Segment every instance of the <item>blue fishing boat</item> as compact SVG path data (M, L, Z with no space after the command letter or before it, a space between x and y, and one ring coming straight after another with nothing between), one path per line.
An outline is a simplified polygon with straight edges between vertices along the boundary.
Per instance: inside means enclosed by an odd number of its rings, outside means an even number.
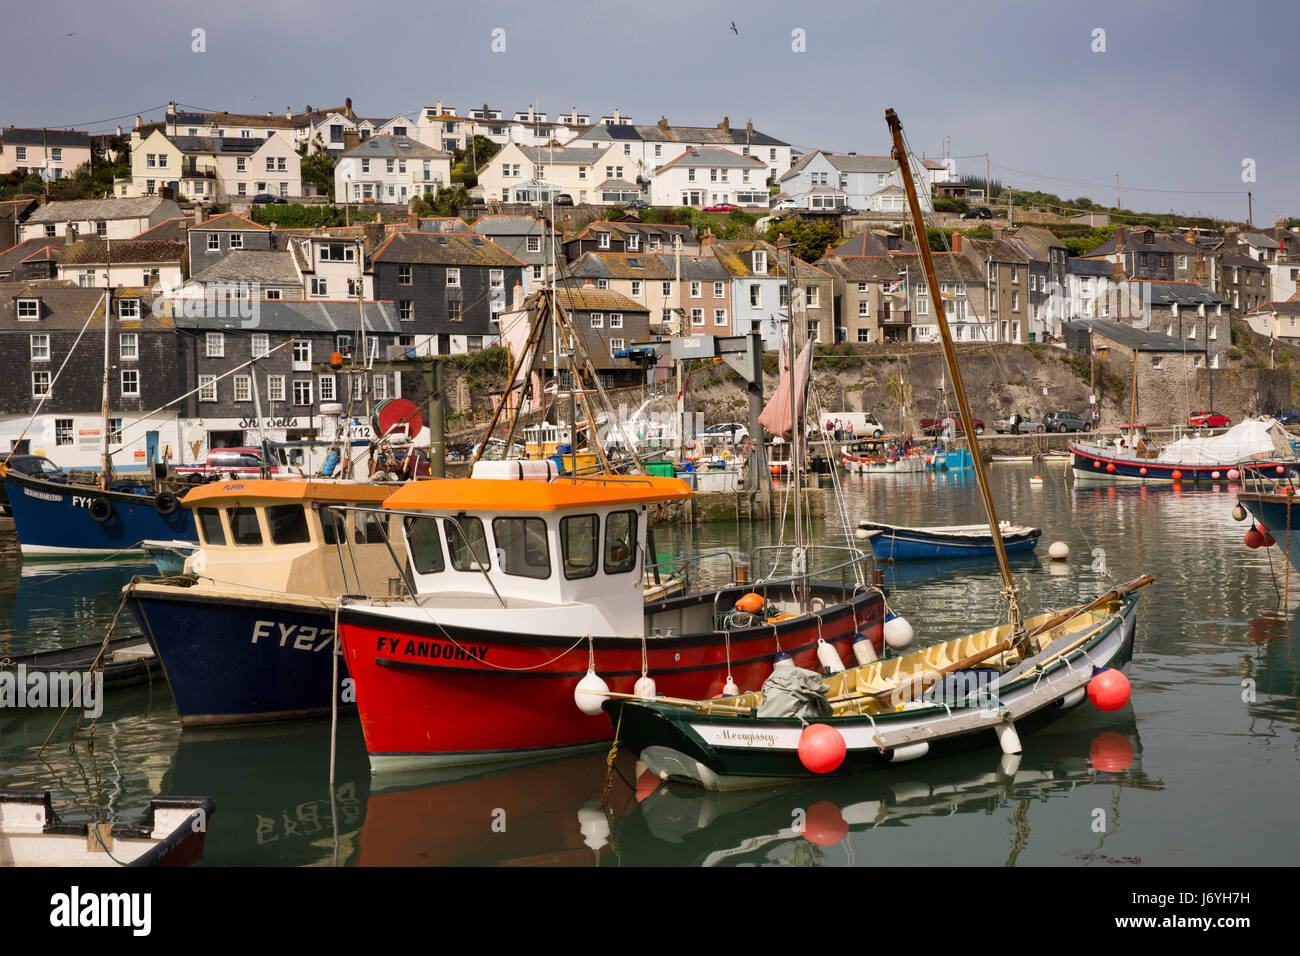
M974 468L974 464L971 452L966 448L945 450L937 448L925 455L925 468L931 470L958 470Z
M1077 481L1134 482L1147 484L1190 483L1225 483L1235 481L1245 468L1266 465L1270 467L1295 460L1287 435L1281 426L1271 420L1247 420L1219 435L1196 435L1180 438L1162 447L1143 433L1143 426L1122 426L1122 436L1111 444L1098 441L1070 443L1071 467Z
M951 526L909 527L862 521L858 528L870 534L873 553L876 561L927 560L955 558L990 557L996 556L996 547L988 524ZM1007 554L1032 551L1042 533L1041 529L1012 525L1006 522L1000 522L1000 531Z
M50 481L9 469L1 469L23 557L102 557L117 554L139 557L145 539L173 539L198 541L193 515L181 507L178 495L168 492L154 493L147 484L126 480L115 482L107 489L87 485Z
M142 548L153 562L158 573L162 575L173 575L183 573L185 560L198 551L198 541L170 540L163 541L147 540L142 543Z
M124 589L127 606L152 646L170 685L183 726L268 722L329 714L332 704L335 606L340 593L389 594L396 576L385 540L398 534L386 527L391 518L360 511L333 512L328 505L377 508L398 485L298 479L249 479L203 485L186 495L185 508L199 524L200 546L184 574L160 580L135 580ZM339 659L337 692L344 707L352 706L347 669ZM344 538L352 540L352 556L345 564L338 549Z
M1300 570L1300 511L1295 500L1300 493L1300 465L1293 463L1286 465L1270 463L1244 467L1241 475L1242 489L1238 495L1238 503L1255 521L1256 528L1264 533L1263 544L1270 547L1273 542L1285 553L1293 568ZM1253 547L1257 545L1251 543L1248 532L1247 545ZM1246 517L1238 511L1233 517Z

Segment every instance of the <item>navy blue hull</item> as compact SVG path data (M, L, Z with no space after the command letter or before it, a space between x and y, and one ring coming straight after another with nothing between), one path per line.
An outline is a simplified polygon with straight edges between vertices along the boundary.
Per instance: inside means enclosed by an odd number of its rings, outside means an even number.
M1088 451L1071 444L1070 450L1074 475L1078 480L1117 481L1152 483L1221 483L1225 485L1240 476L1229 477L1229 470L1239 472L1245 469L1271 467L1276 464L1255 462L1232 464L1199 465L1176 463L1158 463L1154 460L1138 460L1108 456Z
M132 588L127 604L154 649L170 684L183 726L254 723L327 715L331 710L334 628L333 608L307 609L267 600L205 595L183 587L168 587L165 592ZM344 660L339 661L340 710L356 708L343 697L354 700Z
M882 533L871 538L874 558L879 561L920 560L984 557L994 556L996 552L991 535L955 540L951 537L931 536L913 532L896 531ZM1022 536L1004 535L1004 547L1008 554L1031 551L1035 548L1040 533Z
M1275 541L1279 550L1286 551L1288 546L1288 534L1286 529L1290 527L1288 559L1294 569L1300 570L1300 528L1297 524L1300 519L1300 508L1292 501L1288 501L1285 495L1241 494L1238 500L1255 519L1257 523L1267 529Z
M193 512L176 504L170 514L160 513L156 496L104 490L88 486L51 482L8 471L4 478L11 511L22 552L26 556L76 557L81 555L99 557L118 552L141 552L141 541L152 539L198 541ZM107 520L97 521L93 515L98 510L102 515L105 505L91 506L101 500L107 503Z

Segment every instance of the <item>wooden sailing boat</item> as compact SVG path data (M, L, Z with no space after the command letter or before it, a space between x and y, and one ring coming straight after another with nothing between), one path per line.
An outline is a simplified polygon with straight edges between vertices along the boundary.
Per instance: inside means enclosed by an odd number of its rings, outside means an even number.
M732 789L825 773L865 771L923 757L933 751L961 749L995 741L1005 754L1021 752L1020 731L1031 731L1055 720L1090 697L1110 710L1127 702L1128 682L1117 670L1131 659L1136 609L1135 591L1152 580L1146 575L1106 592L1086 605L1042 613L1027 622L1022 613L976 434L967 436L997 558L1008 615L1007 623L886 660L874 660L828 676L814 687L815 677L786 695L793 704L779 709L761 691L714 700L642 699L634 695L610 695L604 706L623 743L659 777L682 779L710 789ZM973 421L959 370L928 245L918 242L962 421ZM885 114L917 235L925 233L899 119L891 109Z

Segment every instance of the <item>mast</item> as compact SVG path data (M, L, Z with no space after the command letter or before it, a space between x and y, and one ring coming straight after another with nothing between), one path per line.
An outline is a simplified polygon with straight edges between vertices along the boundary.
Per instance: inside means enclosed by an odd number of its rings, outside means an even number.
M674 361L677 397L677 465L682 464L686 439L683 374L682 360ZM674 234L674 292L677 298L678 338L686 336L686 319L685 308L681 306L680 285L680 254L681 236Z
M1138 367L1140 352L1136 347L1133 351L1134 366L1133 373L1133 382L1131 402L1130 431L1129 437L1132 441L1136 427L1137 388L1138 382Z
M111 242L106 233L106 282L104 326L104 365L102 391L101 489L107 490L109 486L111 467L109 424L110 398L109 382L111 371L110 336L112 305L111 262Z
M935 271L904 143L901 123L893 109L887 109L886 118L892 137L894 158L898 162L913 221L917 247L920 252L931 297L934 304L947 367L953 379L954 391L969 445L996 552L1015 643L1019 645L1027 636L990 487L986 468L981 455L963 382L957 365L951 333L946 319L941 292Z
M789 467L789 479L793 484L793 510L795 541L791 571L793 577L803 573L807 566L802 531L802 458L800 451L800 434L802 430L796 399L798 392L796 386L796 341L794 303L794 290L791 245L787 239L785 247L786 255L787 327L791 420L791 441ZM806 581L803 581L799 589L801 610L806 604ZM795 568L794 555L798 555L799 567Z

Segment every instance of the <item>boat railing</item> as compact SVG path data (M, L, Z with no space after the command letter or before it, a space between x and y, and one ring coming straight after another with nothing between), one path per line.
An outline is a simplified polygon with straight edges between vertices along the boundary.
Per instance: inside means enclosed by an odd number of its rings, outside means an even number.
M683 576L683 585L686 592L691 593L691 567L697 565L703 560L720 558L727 560L729 567L728 582L735 583L736 579L736 564L734 555L728 551L719 549L714 551L700 552L694 554L672 559L665 559L646 563L645 568L647 572L651 573L667 568L681 567Z
M1300 470L1293 462L1289 466L1276 460L1256 463L1242 463L1238 466L1241 489L1246 492L1266 494L1300 495Z
M815 579L824 582L837 571L840 578L840 601L846 602L865 585L871 554L857 547L840 545L808 544L801 549L792 545L772 545L756 547L753 551L755 571L760 567L760 559L769 551L774 557L768 577L756 574L753 582L730 588L719 589L714 598L714 621L718 620L719 602L723 593L745 587L763 597L765 604L769 603L773 595L784 596L787 590L792 601L803 610L809 609L805 600L807 584ZM811 564L816 553L829 552L849 555L847 559L826 567L812 568ZM783 553L789 553L790 574L779 578L774 576L781 566Z
M368 513L384 517L398 516L402 517L442 519L454 524L462 541L468 545L470 540L456 515L425 511L411 511L396 509L335 505L327 505L324 509L333 512L347 512ZM381 522L380 526L385 545L404 584L414 601L419 592L407 573L405 562L399 560L391 544L385 525ZM493 582L488 569L490 562L475 561L484 579L503 610L508 608ZM351 539L347 539L348 551L356 580L360 583L360 576L351 547ZM346 590L347 572L343 560L341 543L335 537Z

